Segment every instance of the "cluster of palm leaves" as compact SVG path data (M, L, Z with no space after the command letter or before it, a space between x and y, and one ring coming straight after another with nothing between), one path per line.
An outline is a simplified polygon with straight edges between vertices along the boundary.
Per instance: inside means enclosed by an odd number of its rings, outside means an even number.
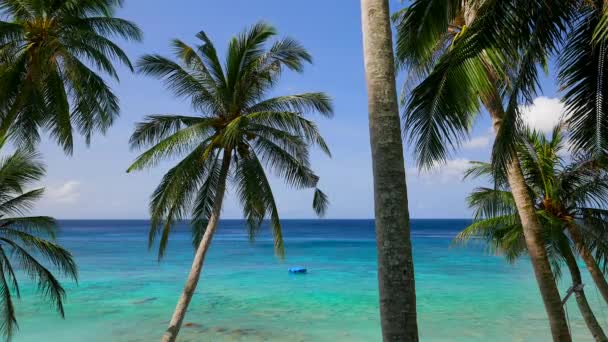
M601 0L546 1L526 0L496 1L492 0L466 1L450 0L445 2L431 1L414 1L412 5L394 14L393 18L398 32L396 47L398 59L408 72L404 96L404 119L411 141L415 147L420 165L428 166L439 160L444 161L449 155L450 148L456 148L465 140L482 105L491 111L493 97L497 97L504 113L493 153L493 163L504 166L511 157L517 138L524 135L525 128L521 119L521 104L530 103L540 89L540 72L548 70L549 58L556 58L558 69L557 79L564 92L563 100L566 105L571 147L575 153L585 151L606 152L606 106L604 74L605 42L608 37L607 4Z
M130 61L113 39L140 40L141 32L133 23L114 17L115 8L122 5L122 0L2 0L0 6L0 147L4 148L10 141L18 150L0 162L0 311L0 331L7 339L11 338L17 325L13 297L21 295L16 277L22 272L37 282L39 290L55 304L59 313L64 316L63 301L65 292L57 277L49 270L49 265L58 270L61 275L76 279L78 270L71 254L54 242L57 230L56 222L50 217L23 217L43 193L43 189L27 190L32 182L39 181L44 174L44 168L34 150L43 132L47 133L69 154L73 149L75 131L82 135L88 144L95 132L104 133L119 114L119 102L102 75L119 80L113 62L118 61L132 69Z
M522 143L517 146L528 189L534 199L535 209L542 220L548 236L556 241L562 238L568 239L568 225L575 225L591 238L584 242L588 248L596 250L596 256L604 271L608 271L606 253L608 246L603 238L595 239L606 233L606 210L601 208L608 203L608 174L604 160L599 160L587 155L580 155L570 160L564 154L565 146L561 128L555 128L550 139L538 131L529 131ZM465 172L465 178L477 178L484 177L494 186L477 188L467 199L468 203L474 210L475 223L468 227L458 236L457 240L466 240L473 237L482 237L492 243L492 250L502 252L509 261L514 261L526 252L526 245L522 244L521 225L505 175L495 173L490 162L471 162L471 167ZM553 257L559 257L559 247L548 245ZM553 265L559 273L561 263L557 262Z
M77 267L71 253L54 242L57 232L57 224L52 218L41 216L32 217L24 216L43 195L43 189L26 190L31 184L40 180L46 171L37 153L18 149L15 153L0 159L0 308L1 312L0 330L7 339L11 338L17 325L14 301L14 296L20 297L19 275L26 276L35 281L40 292L53 303L63 318L64 314L63 304L65 291L57 277L50 271L53 266L61 275L77 280Z
M89 142L95 131L105 132L119 114L119 104L117 98L99 72L114 78L118 77L113 61L117 60L131 68L130 60L112 38L139 40L142 35L138 27L126 20L113 17L114 8L122 2L115 0L5 0L0 3L0 13L8 17L8 21L0 21L0 104L0 133L3 137L8 134L15 143L26 146L32 146L40 140L40 131L47 131L68 154L73 151L74 130L78 131Z
M605 158L596 159L593 155L577 155L567 162L563 156L565 151L564 137L560 127L556 127L550 140L541 132L529 131L517 147L518 156L525 176L527 188L534 200L534 207L544 229L545 246L551 261L555 273L559 278L563 264L567 266L572 276L573 286L580 285L582 280L575 257L576 254L592 253L591 263L600 264L602 273L608 273L608 241L606 237L608 225L608 212L604 208L608 203L608 172ZM480 239L486 243L491 253L503 254L508 261L513 262L527 253L522 226L509 185L504 174L495 172L491 164L482 162L472 162L472 166L467 170L465 177L485 177L494 186L479 188L472 192L468 198L469 205L475 211L475 221L454 239L457 244ZM606 336L593 315L586 301L583 290L579 288L577 294L577 301L588 326L595 337L599 340L606 340ZM570 233L572 226L582 232L584 240L576 244ZM596 282L607 282L602 275ZM600 289L604 284L596 284Z

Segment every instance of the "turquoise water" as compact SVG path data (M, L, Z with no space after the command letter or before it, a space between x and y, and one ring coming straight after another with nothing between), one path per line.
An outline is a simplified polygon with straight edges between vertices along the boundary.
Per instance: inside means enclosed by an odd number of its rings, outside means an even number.
M287 257L283 263L274 258L271 239L265 234L254 244L249 244L241 221L222 221L210 251L196 295L192 302L179 341L380 341L373 222L364 220L328 220L320 221L290 220L284 222ZM80 266L80 280L78 284L67 282L68 295L65 320L60 319L49 305L26 290L16 312L21 327L14 341L156 341L165 329L189 269L193 252L186 227L179 227L172 237L166 259L157 264L155 251L148 251L146 245L148 227L146 221L63 221L60 241L74 253ZM480 247L450 248L450 239L468 223L464 220L414 220L413 229L420 334L423 341L549 341L548 325L528 261L524 260L515 265L509 265L500 257L486 255ZM575 341L591 341L573 300L567 306ZM600 307L597 291L589 282L587 293L603 326L608 330L608 308ZM310 269L307 275L289 275L286 268L300 264Z

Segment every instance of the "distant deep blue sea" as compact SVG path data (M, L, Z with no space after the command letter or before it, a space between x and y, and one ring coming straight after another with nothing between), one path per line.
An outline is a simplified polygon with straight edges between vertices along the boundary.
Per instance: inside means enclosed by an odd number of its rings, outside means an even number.
M372 220L283 220L283 227L286 246L286 259L281 261L274 257L271 237L265 229L254 244L249 242L243 220L222 220L205 264L203 274L180 336L181 341L380 341L374 226ZM140 220L61 220L60 242L74 253L80 268L79 284L65 281L68 295L65 320L60 319L49 305L34 295L35 288L30 284L17 304L19 327L15 341L60 341L64 342L101 341L158 341L166 327L191 265L193 252L188 225L182 224L174 230L165 259L158 263L156 249L147 250L148 221ZM550 336L545 314L528 260L524 259L514 265L506 263L502 257L490 255L481 247L474 244L464 248L451 246L451 239L470 222L466 220L412 220L419 330L422 341L550 341ZM575 341L592 341L572 299L566 307ZM608 330L608 309L599 305L599 295L591 282L587 281L586 291L601 324ZM309 269L307 275L289 275L287 269L295 264ZM559 286L565 291L569 280L566 276Z

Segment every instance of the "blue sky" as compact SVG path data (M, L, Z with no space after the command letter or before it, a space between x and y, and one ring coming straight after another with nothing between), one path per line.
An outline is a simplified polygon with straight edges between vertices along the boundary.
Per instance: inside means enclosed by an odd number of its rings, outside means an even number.
M313 156L313 166L321 177L320 186L329 196L331 203L327 218L373 218L372 176L367 117L367 105L362 53L359 1L210 0L151 1L127 0L125 7L118 12L118 16L135 22L144 30L144 41L140 43L121 43L127 53L134 61L146 52L170 55L169 41L174 37L195 44L194 34L204 29L222 54L229 38L251 24L263 20L275 25L281 34L297 38L314 56L314 65L308 66L303 74L286 73L276 92L282 94L310 91L325 91L334 98L335 118L330 120L319 117L317 121L332 150L333 158L329 159L317 152ZM152 170L128 174L124 172L138 154L128 149L128 139L136 123L148 114L194 114L186 102L174 98L158 80L130 73L126 68L120 68L121 82L112 86L121 101L121 117L105 136L96 136L88 149L80 139L73 156L68 157L52 142L45 140L40 148L49 171L44 181L48 193L35 212L62 218L148 218L148 198L163 174L173 162L164 163ZM410 211L413 218L437 218L466 217L470 215L465 203L466 194L477 184L461 181L461 174L468 160L488 160L491 140L490 122L483 114L476 124L471 140L444 166L429 174L419 174L415 169L411 152L406 155ZM313 192L288 189L278 180L273 185L282 218L306 218L314 216L311 206ZM542 98L528 111L538 127L551 127L548 123L559 115L560 103L550 98L556 97L553 82L549 79L543 81L546 98ZM240 208L229 191L223 212L224 218L241 218ZM391 0L393 10L403 6L399 0Z

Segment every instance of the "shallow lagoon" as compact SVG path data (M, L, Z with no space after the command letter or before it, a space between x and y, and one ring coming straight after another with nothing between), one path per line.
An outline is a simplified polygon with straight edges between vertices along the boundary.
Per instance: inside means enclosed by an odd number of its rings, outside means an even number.
M223 220L209 254L203 275L180 336L181 341L380 341L373 221L366 220L286 220L284 224L287 257L283 263L274 257L270 236L262 235L253 245L249 242L241 220ZM65 320L61 320L48 304L31 295L32 288L24 292L17 309L20 326L14 341L32 342L37 341L157 341L167 324L190 267L193 251L187 226L178 226L170 243L166 259L158 264L155 251L147 251L147 221L107 221L63 221L60 241L74 253L80 266L80 281L78 285L67 281L68 296ZM550 338L544 311L529 263L525 260L510 266L499 256L488 256L481 247L450 248L451 238L467 224L467 220L414 220L413 229L420 334L423 341L544 341ZM575 341L592 341L572 299L567 306ZM608 309L594 305L600 323L608 330ZM308 267L308 275L289 275L287 269L295 264ZM591 283L587 282L587 295L592 304L598 304L600 297Z

